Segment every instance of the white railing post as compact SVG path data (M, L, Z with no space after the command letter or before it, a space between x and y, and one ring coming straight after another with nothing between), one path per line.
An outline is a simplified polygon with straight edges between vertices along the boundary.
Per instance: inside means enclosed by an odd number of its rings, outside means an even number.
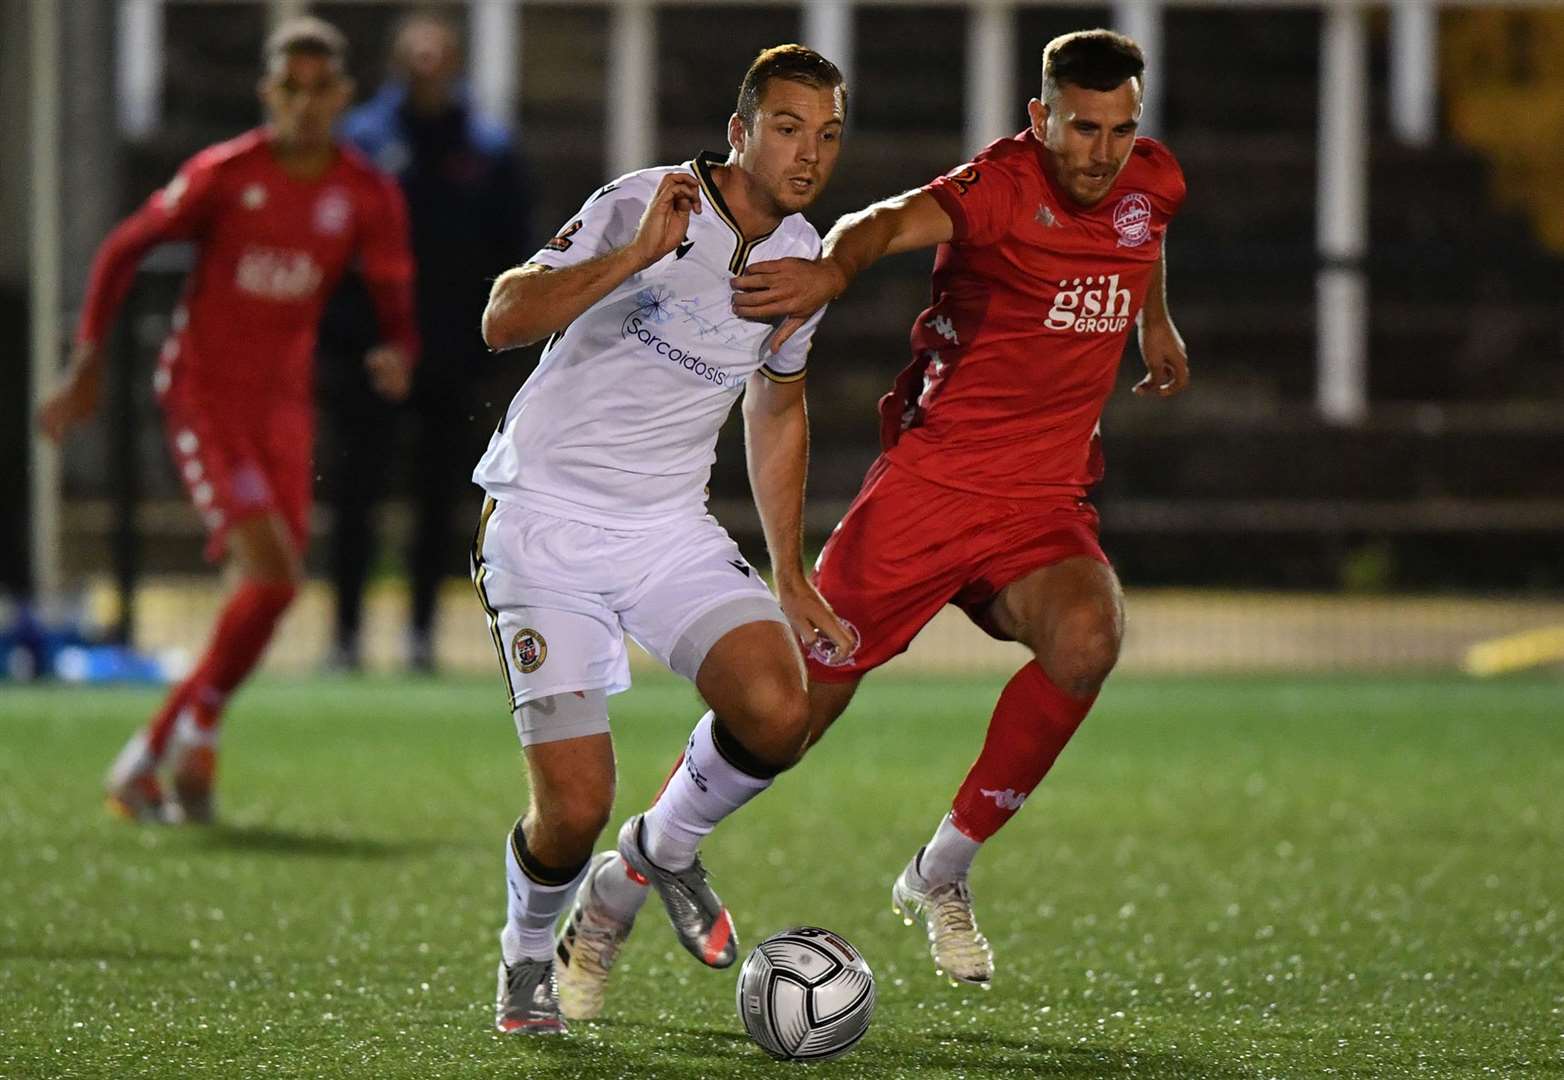
M520 0L470 0L469 35L473 97L479 112L509 127L515 127L519 120L517 89L520 84Z
M1318 384L1317 401L1322 416L1335 424L1358 423L1367 415L1368 291L1363 261L1367 249L1368 193L1368 120L1367 37L1364 12L1356 3L1338 0L1325 8L1321 46L1317 250L1321 264L1317 275L1316 306Z
M1118 31L1132 38L1141 46L1145 59L1146 71L1142 112L1139 125L1139 134L1158 135L1162 134L1162 103L1165 95L1166 73L1163 63L1163 3L1159 0L1115 0L1113 7L1113 24Z
M117 10L118 40L115 47L118 127L124 138L145 139L156 129L161 116L164 49L164 0L119 0Z
M1391 12L1390 57L1390 120L1397 139L1407 144L1421 147L1433 143L1437 131L1438 7L1427 0L1395 0Z
M848 83L850 95L852 87L854 38L853 6L850 0L806 0L802 5L801 41L835 63Z
M606 107L607 117L606 158L610 177L651 166L656 149L656 91L655 12L649 0L618 0L611 9L609 33L609 61Z
M30 27L32 96L30 146L31 257L30 328L32 400L35 409L58 382L62 351L60 177L60 10L52 3L30 5ZM62 584L61 541L61 472L59 451L44 439L31 439L30 498L30 552L34 600L43 603L56 595Z
M974 154L989 142L1022 129L1025 123L1015 99L1017 83L1015 9L1010 0L973 0L969 7L966 58L965 115L964 138L967 154Z

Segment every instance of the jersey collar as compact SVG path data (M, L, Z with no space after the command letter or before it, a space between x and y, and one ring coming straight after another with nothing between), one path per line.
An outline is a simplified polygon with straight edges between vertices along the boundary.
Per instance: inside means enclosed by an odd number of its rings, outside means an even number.
M701 186L707 203L734 234L736 243L734 252L729 261L729 271L734 274L741 273L752 251L775 233L775 229L757 238L747 241L734 216L723 198L712 170L716 167L726 164L726 157L714 152L704 150L691 160L690 165Z

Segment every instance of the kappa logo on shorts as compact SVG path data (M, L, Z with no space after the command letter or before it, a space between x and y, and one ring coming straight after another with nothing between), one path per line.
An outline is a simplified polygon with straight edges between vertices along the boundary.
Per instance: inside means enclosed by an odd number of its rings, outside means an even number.
M515 634L512 644L512 658L518 670L527 675L535 671L545 662L547 655L547 643L543 636L532 628L523 628Z

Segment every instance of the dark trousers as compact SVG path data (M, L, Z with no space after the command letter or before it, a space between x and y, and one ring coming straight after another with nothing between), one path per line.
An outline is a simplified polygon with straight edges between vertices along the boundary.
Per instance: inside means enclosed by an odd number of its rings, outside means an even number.
M334 517L329 549L331 574L336 594L336 641L342 647L356 646L361 625L363 591L378 554L374 509L404 474L414 520L406 560L412 595L411 622L415 635L433 631L440 586L446 576L464 574L466 553L454 520L459 508L474 500L470 475L488 433L468 402L476 391L463 372L434 374L420 365L409 400L399 404L388 403L371 389L359 359L322 357L337 370L322 373L322 400L325 425L321 471Z

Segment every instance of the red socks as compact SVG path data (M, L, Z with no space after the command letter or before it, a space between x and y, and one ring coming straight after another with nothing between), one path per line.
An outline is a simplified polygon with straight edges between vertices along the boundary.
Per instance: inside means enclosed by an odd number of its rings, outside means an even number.
M175 690L148 726L149 749L155 758L162 755L179 713L187 706L195 705L195 720L204 727L215 727L224 701L257 664L272 636L277 623L297 593L295 585L285 582L262 582L243 580L229 598L218 620L205 655L191 676Z
M1067 695L1051 681L1036 662L1029 662L1007 683L995 707L982 750L962 784L953 803L953 821L962 833L980 842L987 840L1009 820L1051 767L1088 712L1097 696L1078 700Z

